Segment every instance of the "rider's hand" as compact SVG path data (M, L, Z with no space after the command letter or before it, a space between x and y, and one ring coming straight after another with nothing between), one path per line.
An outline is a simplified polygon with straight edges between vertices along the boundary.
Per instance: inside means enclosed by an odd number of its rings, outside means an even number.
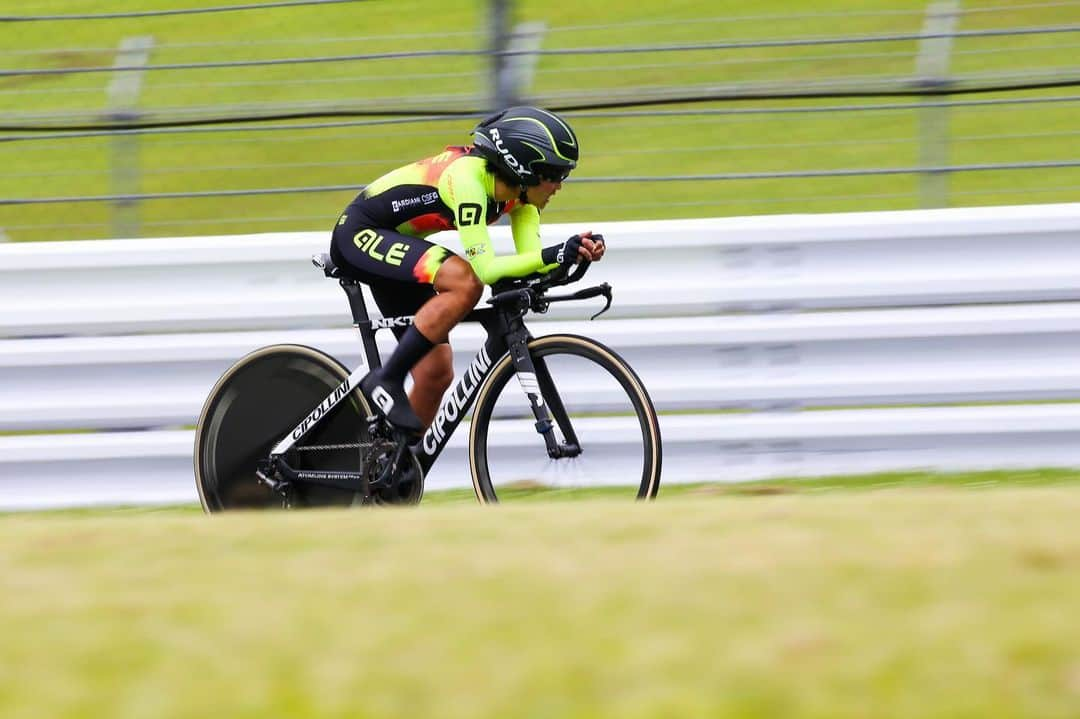
M586 231L568 238L563 244L551 246L542 250L542 259L545 264L558 264L566 266L583 261L596 261L602 258L606 248L603 236Z
M606 247L604 239L602 235L589 232L580 234L583 238L582 247L584 258L594 262L599 260L603 257Z
M541 255L542 259L545 264L559 264L564 266L568 266L576 263L582 255L583 246L583 242L586 238L581 235L573 235L563 243L545 248L541 251Z

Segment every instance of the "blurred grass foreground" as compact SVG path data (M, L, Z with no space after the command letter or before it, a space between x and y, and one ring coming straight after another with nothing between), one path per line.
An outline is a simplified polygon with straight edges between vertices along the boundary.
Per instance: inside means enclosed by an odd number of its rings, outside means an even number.
M855 492L688 493L646 505L598 500L489 508L448 504L401 510L250 514L208 518L185 512L7 515L0 524L4 640L0 645L0 714L7 719L79 717L661 717L1071 717L1080 703L1080 625L1072 619L1080 596L1080 534L1074 531L1080 495L1070 483L981 490L943 485Z

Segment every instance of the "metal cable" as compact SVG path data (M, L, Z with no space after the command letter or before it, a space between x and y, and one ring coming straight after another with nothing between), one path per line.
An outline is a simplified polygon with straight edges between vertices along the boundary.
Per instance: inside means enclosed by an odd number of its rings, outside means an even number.
M165 167L153 166L140 172L143 176L164 175L175 175L187 173L202 173L208 171L223 172L248 172L254 170L271 170L354 167L376 165L392 168L405 162L401 157L386 159L360 159L347 161L262 163L239 165L194 165L186 167ZM25 177L72 177L103 176L110 172L108 168L103 167L98 169L88 170L17 172L4 173L4 178Z
M994 171L1080 167L1080 160L1063 160L1038 162L966 164L929 167L909 167L734 173L694 175L594 177L578 177L567 182L574 184L606 184L610 183L728 181L748 180L901 175L927 173ZM214 197L252 196L330 192L360 192L366 185L350 184L324 186L204 191L61 197L0 199L0 206L98 202L140 201L170 199L192 199Z
M476 120L478 116L470 113L463 113L458 115L408 117L331 122L287 124L272 126L206 127L188 127L156 128L125 130L104 130L0 136L0 150L6 141L49 140L111 136L116 135L161 135L180 134L276 132L315 129L346 128L387 125L394 125L441 121L457 121L465 118Z
M1049 50L1073 49L1080 47L1080 44L1072 43L1066 44L1038 45L1013 47L1000 47L976 49L953 49L952 55L958 56L991 54L1000 55L1005 53L1022 52L1035 52Z
M913 141L911 137L893 137L811 142L705 145L699 145L683 148L644 148L598 152L593 160L615 157L656 154L681 154L707 152L741 152L774 149L796 149L875 146L909 144ZM236 165L202 165L187 167L152 167L143 171L144 176L155 175L191 173L200 173L208 171L231 172L243 172L255 170L278 170L304 168L331 168L373 166L391 167L407 162L402 157L393 158L361 159L344 161L263 163ZM952 137L954 141L979 142L1009 139L1016 140L1031 138L1041 138L1068 137L1080 135L1080 131L1068 132L1053 132L1024 135L1007 134ZM107 168L92 170L52 171L6 173L5 177L70 177L101 176L107 173Z
M911 192L897 193L873 193L771 197L759 198L713 198L697 201L668 201L574 205L563 204L550 206L545 211L546 216L572 215L579 213L595 216L606 211L647 208L699 207L746 205L782 206L809 203L829 203L878 199L913 199ZM142 221L143 226L227 225L232 224L255 225L288 222L326 223L326 215L293 216L237 218L189 218L174 220ZM96 222L5 225L4 230L9 232L58 230L110 227L110 222ZM986 189L982 190L951 190L950 196L965 197L994 195L1014 192L1009 189ZM1068 185L1042 188L1024 189L1028 194L1074 193L1080 190L1080 185Z
M588 93L564 93L531 98L533 102L558 112L701 103L758 101L765 100L801 100L870 97L921 97L1055 89L1080 86L1080 77L1009 84L964 87L950 84L945 86L931 85L919 86L916 78L895 78L914 83L910 88L871 87L814 85L798 87L777 84L761 85L756 89L737 86L705 88L710 91L687 95L685 86L650 88L657 91L650 96L632 95L621 89L594 89ZM239 116L198 118L185 120L130 120L126 122L60 126L0 125L0 132L64 132L129 130L204 125L227 125L337 117L376 117L380 116L425 117L435 115L480 117L485 113L481 108L458 105L457 109L433 112L429 109L392 108L383 106L356 107L349 109L326 107L305 111L271 112ZM456 98L441 98L441 105L451 105ZM192 112L196 111L176 108L176 112ZM594 99L599 92L604 99ZM394 98L382 98L384 102Z
M790 179L826 177L873 176L952 172L998 171L1008 170L1064 168L1080 167L1080 160L1055 161L1020 163L995 163L952 165L944 166L822 170L775 172L728 173L676 176L632 176L585 178L576 178L567 182L580 183L684 182L777 179Z
M1049 2L1039 3L1017 4L998 6L964 8L960 9L962 14L979 14L1005 12L1013 12L1018 10L1048 8L1053 7L1080 7L1080 3L1064 1L1065 2Z
M539 55L557 56L568 55L598 55L744 49L910 41L916 41L934 38L968 38L1037 35L1080 32L1080 25L960 31L949 33L913 33L860 36L680 44L668 45L593 47L509 50L496 53L505 57ZM395 59L464 56L490 56L492 51L485 49L441 49L374 53L334 56L279 58L263 60L229 61L202 63L177 63L141 66L95 66L68 68L39 68L0 71L0 77L93 73L127 71L210 69Z
M155 10L115 13L44 15L0 16L0 22L25 22L136 18L177 15L202 14L235 11L272 9L293 6L335 4L360 2L365 0L281 0L277 2L214 7L164 10Z
M593 74L603 72L622 73L631 70L697 68L704 66L727 66L732 65L802 63L815 61L856 60L875 58L890 58L910 60L912 53L907 51L898 52L834 54L792 57L777 57L741 59L733 58L693 62L581 65L570 68L538 68L535 72L539 75ZM242 81L178 82L155 83L151 88L156 92L179 88L204 87L256 87L296 85L306 86L323 84L360 83L389 80L481 77L482 73L472 71L468 72L399 73L391 75L340 76L270 81ZM40 94L56 95L56 89L0 89L0 96ZM67 89L64 93L101 93L101 86ZM977 50L970 53L980 53L992 51ZM1077 47L1076 44L1056 47ZM1041 48L1022 48L1028 50Z
M551 93L535 99L537 103L561 111L707 102L783 99L816 99L850 97L905 97L999 92L1080 86L1080 68L1060 68L1075 73L1073 78L1053 69L1044 73L987 73L956 76L950 84L926 87L920 86L918 78L853 76L792 85L782 82L760 82L752 86L701 84L674 86L641 85L630 88L597 88ZM0 126L0 130L10 132L122 130L203 125L225 125L313 118L393 115L424 116L432 111L392 108L393 103L408 103L409 97L374 98L380 104L341 106L315 100L284 105L266 103L226 106L158 107L154 113L170 115L176 119L156 120L149 114L122 122L101 122L85 125L38 125L24 124ZM25 123L31 121L69 119L70 115L51 113L10 114L7 121ZM466 107L481 101L473 95L439 96L437 105ZM440 114L482 117L484 110L470 108ZM199 116L211 110L231 114L214 117ZM589 100L599 94L605 98L599 102ZM196 117L182 120L184 115Z
M817 61L854 60L877 58L888 58L910 60L915 53L909 51L866 53L842 53L826 55L748 58L731 58L702 61L659 63L579 65L569 68L537 68L535 74L548 74L561 75L579 73L614 72L623 72L628 70L696 68L704 66L724 66L733 65L742 66L754 64L804 63Z
M868 193L864 194L809 196L793 196L758 198L711 198L707 200L666 201L623 203L596 205L551 206L545 209L545 215L558 215L580 213L586 213L589 217L605 210L618 210L648 208L694 207L728 206L737 205L796 205L804 203L847 201L874 199L911 199L911 193Z
M597 111L579 110L567 112L568 117L587 119L661 118L694 116L706 121L715 116L737 117L742 116L833 113L844 112L903 112L932 108L990 108L995 107L1080 102L1080 95L1035 98L1009 98L985 100L934 101L926 100L908 103L883 103L790 108L782 107L716 109L706 108ZM104 129L89 131L58 131L50 133L0 135L0 150L6 142L25 142L92 138L131 135L211 134L265 132L284 132L300 130L349 128L471 120L475 120L480 115L472 113L308 123L281 124L268 126L244 125L225 127L169 127L130 129ZM435 135L435 131L414 133L421 135Z
M489 56L492 52L481 49L441 49L433 50L402 51L332 56L279 58L260 60L228 61L201 63L172 63L138 66L94 66L63 68L36 68L24 70L0 70L0 77L80 74L129 71L190 70L312 64L377 60L463 56Z
M411 79L475 78L481 75L476 72L442 72L438 73L405 73L390 75L343 76L267 81L239 81L155 83L151 89L155 92L184 88L244 88L296 86L331 85L340 86L344 83L362 83L391 80L398 82ZM37 94L57 95L56 89L19 89L9 90L0 88L0 97ZM103 93L100 85L86 88L73 88L64 90L65 95L73 93ZM192 110L188 108L157 108L157 110L168 109L179 109ZM216 109L221 106L211 106ZM58 115L47 115L53 117Z
M896 193L871 193L801 196L791 196L756 198L743 197L733 198L713 198L697 201L669 201L639 202L612 204L565 205L551 206L545 209L545 216L557 216L567 214L584 213L588 216L594 216L606 210L616 210L652 208L730 206L737 205L800 205L806 203L833 203L843 201L863 201L869 199L905 199L913 202L915 199L910 192ZM950 196L972 196L1002 194L1012 194L1014 189L990 190L949 191ZM1025 190L1031 194L1046 194L1062 192L1073 192L1080 190L1080 186L1059 186L1054 187Z
M263 47L298 45L309 47L313 45L348 44L379 42L397 42L403 40L423 40L435 38L443 39L457 37L482 37L484 42L488 41L486 35L478 31L445 31L434 33L403 33L388 35L373 35L326 37L272 40L234 40L213 42L163 43L155 45L155 52L178 50L216 48ZM28 49L8 49L0 48L0 56L11 55L51 55L61 52L92 53L115 53L116 47L82 47L78 48L64 47L62 48Z
M799 21L828 18L878 17L909 16L920 18L924 16L924 10L893 10L809 13L720 16L665 20L644 20L613 23L558 26L549 28L549 33L604 30L610 31L626 27L654 27L668 25L730 24L741 22L759 22L764 21L773 22L782 20Z
M650 20L600 24L553 27L553 31L572 31L606 29L625 27L685 24L749 22L818 19L834 17L849 19L853 17L884 17L907 16L922 17L925 11L898 9L892 10L749 15L694 18L679 20ZM233 11L271 9L294 6L351 3L363 0L283 0L274 2L215 7L109 13L20 16L0 16L2 22L85 20L92 19L113 19L213 13ZM963 8L962 14L980 14L1052 7L1075 6L1073 2L1049 2L999 7Z
M795 149L897 145L913 143L912 137L892 137L814 142L745 144L701 145L684 148L651 148L607 151L596 154L596 158L621 157L646 154L669 154L709 152L741 152L765 149ZM405 158L358 159L336 162L291 163L287 162L238 165L175 167L152 167L142 171L145 176L214 170L224 172L279 169L384 166L390 167L407 162ZM951 136L951 141L972 143L1008 140L1048 139L1080 136L1080 130L1069 131L1017 134L959 135ZM19 172L7 173L5 177L76 177L105 175L107 169L91 170ZM340 137L287 138L282 142L298 142L340 140ZM225 143L262 143L266 140L238 138ZM167 146L195 145L205 147L205 143L193 142L163 143ZM419 135L445 137L445 132L431 131Z

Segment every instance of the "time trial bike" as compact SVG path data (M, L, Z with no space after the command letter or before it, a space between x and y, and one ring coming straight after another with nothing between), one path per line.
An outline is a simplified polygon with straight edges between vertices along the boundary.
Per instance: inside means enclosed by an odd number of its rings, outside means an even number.
M662 443L657 413L641 380L617 352L588 337L566 333L534 337L523 322L527 313L545 313L552 303L604 297L607 303L593 318L610 308L613 289L606 283L563 295L549 294L552 289L581 280L589 266L588 262L540 276L502 281L493 286L489 306L472 311L464 320L481 323L487 338L452 390L445 395L434 420L418 441L401 433L375 412L358 388L361 377L381 364L375 332L412 323L412 316L369 318L360 281L342 277L327 254L312 256L312 262L345 290L366 360L351 372L339 361L315 348L288 343L254 350L231 366L214 385L201 411L195 434L194 467L198 493L205 512L252 508L418 503L423 495L426 476L475 402L468 429L467 455L473 490L481 504L575 492L624 493L643 500L656 497L661 477Z

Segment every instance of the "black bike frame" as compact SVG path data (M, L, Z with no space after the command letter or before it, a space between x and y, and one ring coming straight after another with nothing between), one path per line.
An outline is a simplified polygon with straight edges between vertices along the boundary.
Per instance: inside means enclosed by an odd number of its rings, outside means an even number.
M543 437L550 457L574 456L577 452L577 440L564 407L543 361L533 359L528 351L528 343L532 338L522 320L529 304L523 295L517 306L476 309L463 320L481 323L487 333L485 344L474 357L467 370L441 404L434 420L419 442L409 447L425 475L443 450L453 433L471 408L479 389L492 371L496 361L509 351L520 383L530 402L536 421L537 432ZM271 451L270 458L283 466L282 457L340 402L351 394L368 371L382 366L374 334L378 329L411 325L414 317L393 317L371 320L368 315L360 282L340 278L339 283L347 294L354 323L360 334L366 361L355 369L345 381L331 392L302 422ZM337 487L351 486L352 481L362 482L364 476L361 472L338 471L294 470L286 466L288 479ZM556 422L568 442L560 445L551 430Z

